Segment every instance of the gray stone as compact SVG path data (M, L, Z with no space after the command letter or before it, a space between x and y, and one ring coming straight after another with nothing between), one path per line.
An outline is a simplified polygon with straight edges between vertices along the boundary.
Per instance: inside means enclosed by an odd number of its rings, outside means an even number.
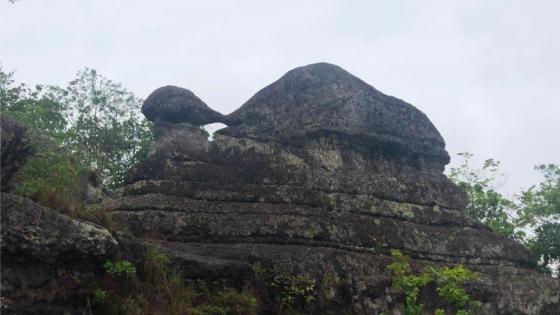
M363 144L381 147L400 155L412 153L426 155L433 159L438 159L442 166L449 162L449 157L444 148L444 140L426 115L411 105L401 100L384 94L336 65L325 63L317 63L291 70L278 80L260 91L237 110L227 117L242 121L241 125L220 130L219 133L236 137L293 142L300 138L319 137L333 133Z
M560 306L560 281L537 272L535 258L521 244L498 235L466 215L466 194L442 173L449 158L439 132L422 112L401 100L385 95L337 66L326 64L315 64L290 71L278 81L260 91L244 105L227 117L240 123L220 130L209 143L205 130L188 124L156 123L157 139L147 159L130 170L122 197L105 204L115 223L139 238L150 235L154 243L185 268L187 276L219 275L227 280L247 273L250 265L256 262L279 266L289 273L306 275L316 283L317 295L312 314L402 314L403 293L391 289L391 276L386 267L391 262L390 249L399 249L412 258L412 266L416 270L429 265L444 266L463 264L479 273L479 279L468 285L468 292L483 304L480 314L553 314ZM427 310L433 310L440 302L437 297L429 296L424 301Z
M11 194L2 193L1 199L2 209L1 217L2 221L2 249L3 253L15 255L12 258L38 260L47 263L70 261L74 259L82 260L98 260L108 256L116 249L116 242L106 229L88 222L72 219L49 208L43 207L26 198Z
M189 123L197 126L220 122L221 123L230 124L233 122L221 114L211 109L191 91L186 89L174 86L167 86L157 89L148 96L143 105L142 111L148 120L174 123Z
M28 199L16 195L1 193L1 219L2 225L0 246L2 253L2 272L1 279L2 313L35 314L45 313L52 306L52 313L73 313L74 307L83 307L84 296L80 296L82 286L81 281L91 281L94 277L94 272L99 269L104 261L117 253L117 242L107 230L94 224L72 219L53 210L39 205Z

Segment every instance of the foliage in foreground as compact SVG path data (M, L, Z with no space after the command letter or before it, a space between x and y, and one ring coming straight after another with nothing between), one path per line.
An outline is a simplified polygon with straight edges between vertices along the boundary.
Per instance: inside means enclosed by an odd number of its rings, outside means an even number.
M163 314L214 315L252 315L264 311L270 314L307 314L314 299L314 282L304 276L287 274L275 266L266 268L259 264L253 265L253 279L246 281L240 290L230 286L223 282L215 282L209 283L203 280L187 279L178 271L172 268L170 258L157 249L149 248L141 265L135 265L128 261L107 261L103 266L106 274L91 288L90 300L95 314Z
M111 314L160 314L219 315L223 314L240 315L253 315L258 313L259 307L255 296L249 289L238 290L220 283L209 284L203 281L195 281L185 282L180 272L170 268L170 258L156 249L151 248L146 251L146 257L142 266L135 266L127 261L108 261L104 264L105 274L92 292L91 299L94 313Z
M456 315L466 315L471 314L471 311L477 308L479 303L472 300L463 287L466 282L476 279L476 274L460 264L453 268L443 267L437 267L430 266L426 268L418 275L413 274L412 269L409 263L409 257L404 255L398 250L392 250L391 252L394 262L389 265L388 269L392 272L393 278L392 284L394 288L403 290L405 295L405 301L403 306L406 315L420 315L423 311L424 305L418 301L420 292L425 289L431 284L435 285L435 290L439 298L447 305L456 309ZM443 309L437 309L435 314L440 315L446 314Z

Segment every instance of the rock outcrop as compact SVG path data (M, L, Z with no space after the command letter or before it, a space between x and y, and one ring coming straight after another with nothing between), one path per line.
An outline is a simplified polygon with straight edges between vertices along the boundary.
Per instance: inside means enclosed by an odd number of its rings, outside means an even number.
M182 264L187 273L202 275L242 275L256 262L276 265L288 272L306 275L313 280L318 291L313 309L315 314L398 314L404 296L390 289L391 276L385 267L391 262L389 250L398 249L413 258L413 266L463 264L479 273L479 278L468 289L474 298L482 302L481 314L554 314L560 306L560 282L535 271L535 259L522 245L498 235L465 215L466 195L442 173L449 160L442 137L426 116L412 105L382 93L337 66L326 64L316 64L292 70L279 80L259 92L238 110L223 119L193 95L169 98L157 91L145 102L148 107L156 98L161 100L149 115L157 124L157 140L148 158L130 171L123 197L108 204L113 221L137 237L147 238ZM217 132L212 142L200 125L215 120L229 122L231 126ZM426 303L427 309L434 308L438 303L436 298Z
M204 125L212 123L221 123L230 124L233 122L223 115L211 109L191 91L186 89L174 86L166 86L157 89L149 95L143 106L142 111L148 120L153 121L176 123L189 123L195 125Z
M48 313L59 314L76 311L73 307L83 308L83 300L75 297L82 294L83 282L93 279L95 270L99 270L105 260L117 253L117 242L107 230L94 224L72 219L56 211L39 205L26 198L6 193L0 193L2 231L1 230L2 272L1 280L2 312L8 314L41 314Z
M30 141L27 132L27 128L16 122L0 114L0 154L1 158L0 165L1 172L0 173L0 185L1 191L6 191L9 182L17 171L25 162L31 153Z
M442 167L450 161L445 148L444 140L425 114L403 101L380 92L371 86L337 66L331 64L321 63L292 70L277 81L261 90L240 108L227 117L244 123L240 126L223 130L222 134L240 138L248 138L262 140L272 140L290 144L299 139L306 139L316 134L333 134L351 141L378 145L394 151L401 155L420 154L429 156L431 161L439 161Z
M72 219L49 208L43 207L26 198L2 192L1 198L2 210L1 217L3 226L1 243L3 252L19 260L40 261L47 264L54 262L80 260L93 262L109 255L115 251L117 243L106 229L88 222Z

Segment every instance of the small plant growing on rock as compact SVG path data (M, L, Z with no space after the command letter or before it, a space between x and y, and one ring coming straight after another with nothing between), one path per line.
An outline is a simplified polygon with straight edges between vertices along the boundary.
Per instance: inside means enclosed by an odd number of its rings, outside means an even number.
M170 262L170 258L162 252L154 248L151 247L146 250L146 255L144 261L143 269L145 274L148 281L155 282L159 282L163 280L168 272L168 266Z
M240 290L228 286L224 283L210 283L200 280L186 279L182 273L170 267L171 259L159 249L151 247L147 250L142 263L136 266L125 260L115 262L107 261L104 265L106 274L99 282L94 284L92 292L95 314L174 315L182 315L186 314L199 315L256 315L260 309L258 300L254 293L247 287Z
M461 265L451 268L445 266L438 268L430 266L425 269L418 275L413 274L409 262L410 259L398 250L392 250L391 254L395 261L386 267L392 272L393 278L392 283L393 287L404 291L405 297L404 309L406 315L420 315L423 311L423 304L418 302L418 297L421 290L431 283L435 284L437 294L444 302L453 306L457 309L456 315L468 315L472 313L468 310L476 308L479 303L476 301L472 301L470 297L463 287L466 282L476 279L476 274ZM435 312L436 315L445 315L445 311L438 308Z
M426 268L424 272L430 279L436 283L436 291L439 297L441 297L445 302L456 306L462 308L468 305L471 301L470 297L463 288L463 284L468 281L476 279L476 274L461 265L457 265L456 267L450 268L446 266L439 268L435 268L431 266Z
M422 311L423 305L418 303L417 301L420 290L430 282L430 279L428 275L424 273L418 276L412 274L412 270L409 264L409 257L405 256L398 250L392 250L391 253L395 261L387 267L393 273L393 287L404 291L405 295L405 300L404 307L406 315L420 315Z
M281 270L276 265L269 268L264 268L259 262L253 266L253 271L256 283L263 286L269 297L278 309L277 312L281 314L297 314L309 312L311 305L315 300L315 281L302 275L295 275L289 274Z
M136 274L136 268L131 262L124 260L120 261L114 262L108 261L107 260L103 266L105 270L108 274L114 274L120 277L124 276L129 277L135 274Z
M93 301L96 303L104 303L107 298L107 291L99 288L97 288L94 292L94 293Z

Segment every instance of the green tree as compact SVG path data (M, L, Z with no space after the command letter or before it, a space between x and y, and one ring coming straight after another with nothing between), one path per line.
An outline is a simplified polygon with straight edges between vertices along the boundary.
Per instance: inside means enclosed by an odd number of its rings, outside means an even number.
M544 181L525 190L510 200L494 190L496 180L499 175L499 162L492 159L487 159L480 168L473 168L471 164L472 154L468 153L459 153L462 160L461 166L450 170L448 177L467 192L468 200L467 210L469 215L480 222L487 224L498 233L515 239L530 248L539 259L539 263L543 271L550 273L560 273L560 166L553 164L539 165L534 168L543 174Z
M527 242L529 247L539 258L540 265L543 271L550 274L556 273L557 277L560 272L560 223L547 223L538 227L535 231L535 237L528 240ZM552 269L555 268L555 271Z
M14 72L4 72L0 66L0 107L1 113L29 127L30 139L30 144L34 154L16 175L12 182L14 191L21 195L31 198L39 203L73 216L79 204L81 192L81 174L86 171L74 157L66 150L61 150L60 146L64 139L67 122L63 114L64 110L63 105L49 97L47 89L40 85L31 87L23 83L14 84Z
M69 83L65 89L57 89L54 94L58 102L64 104L65 114L68 123L68 127L64 145L82 161L84 165L97 170L105 184L111 186L116 186L122 183L127 170L146 154L149 146L153 141L152 137L151 124L141 116L140 110L142 101L118 84L98 74L94 69L86 69L77 73L77 78Z
M31 88L24 84L15 85L12 72L5 72L0 67L0 104L2 113L32 128L34 132L49 137L62 151L70 154L81 167L95 170L104 184L110 186L117 186L122 183L127 170L146 154L152 140L151 124L140 115L141 101L120 85L98 74L96 70L86 69L78 72L77 78L63 88L55 86L37 86Z
M536 225L553 222L558 222L560 219L560 166L553 164L543 165L535 166L535 169L541 172L545 180L538 185L533 186L526 190L521 192L520 200L521 206L518 212L520 224Z
M517 223L519 227L534 230L534 237L528 239L527 244L539 258L543 270L552 274L554 267L556 270L556 274L560 274L560 166L553 164L535 166L536 170L540 171L543 175L544 181L522 192L519 198L518 217Z
M59 144L65 133L66 127L68 123L64 114L66 109L63 103L58 102L53 96L52 89L41 85L31 87L23 83L15 84L13 72L4 72L0 65L0 107L2 114L7 116L29 127L34 131L42 135L46 135L54 140Z
M464 189L468 197L467 211L470 216L480 222L486 224L499 234L518 239L522 239L524 235L522 231L516 230L515 219L516 204L495 190L496 183L500 175L499 170L500 162L493 159L489 159L485 160L481 168L473 168L472 161L473 154L465 152L457 154L462 158L461 166L451 169L449 173L449 178L459 186Z

